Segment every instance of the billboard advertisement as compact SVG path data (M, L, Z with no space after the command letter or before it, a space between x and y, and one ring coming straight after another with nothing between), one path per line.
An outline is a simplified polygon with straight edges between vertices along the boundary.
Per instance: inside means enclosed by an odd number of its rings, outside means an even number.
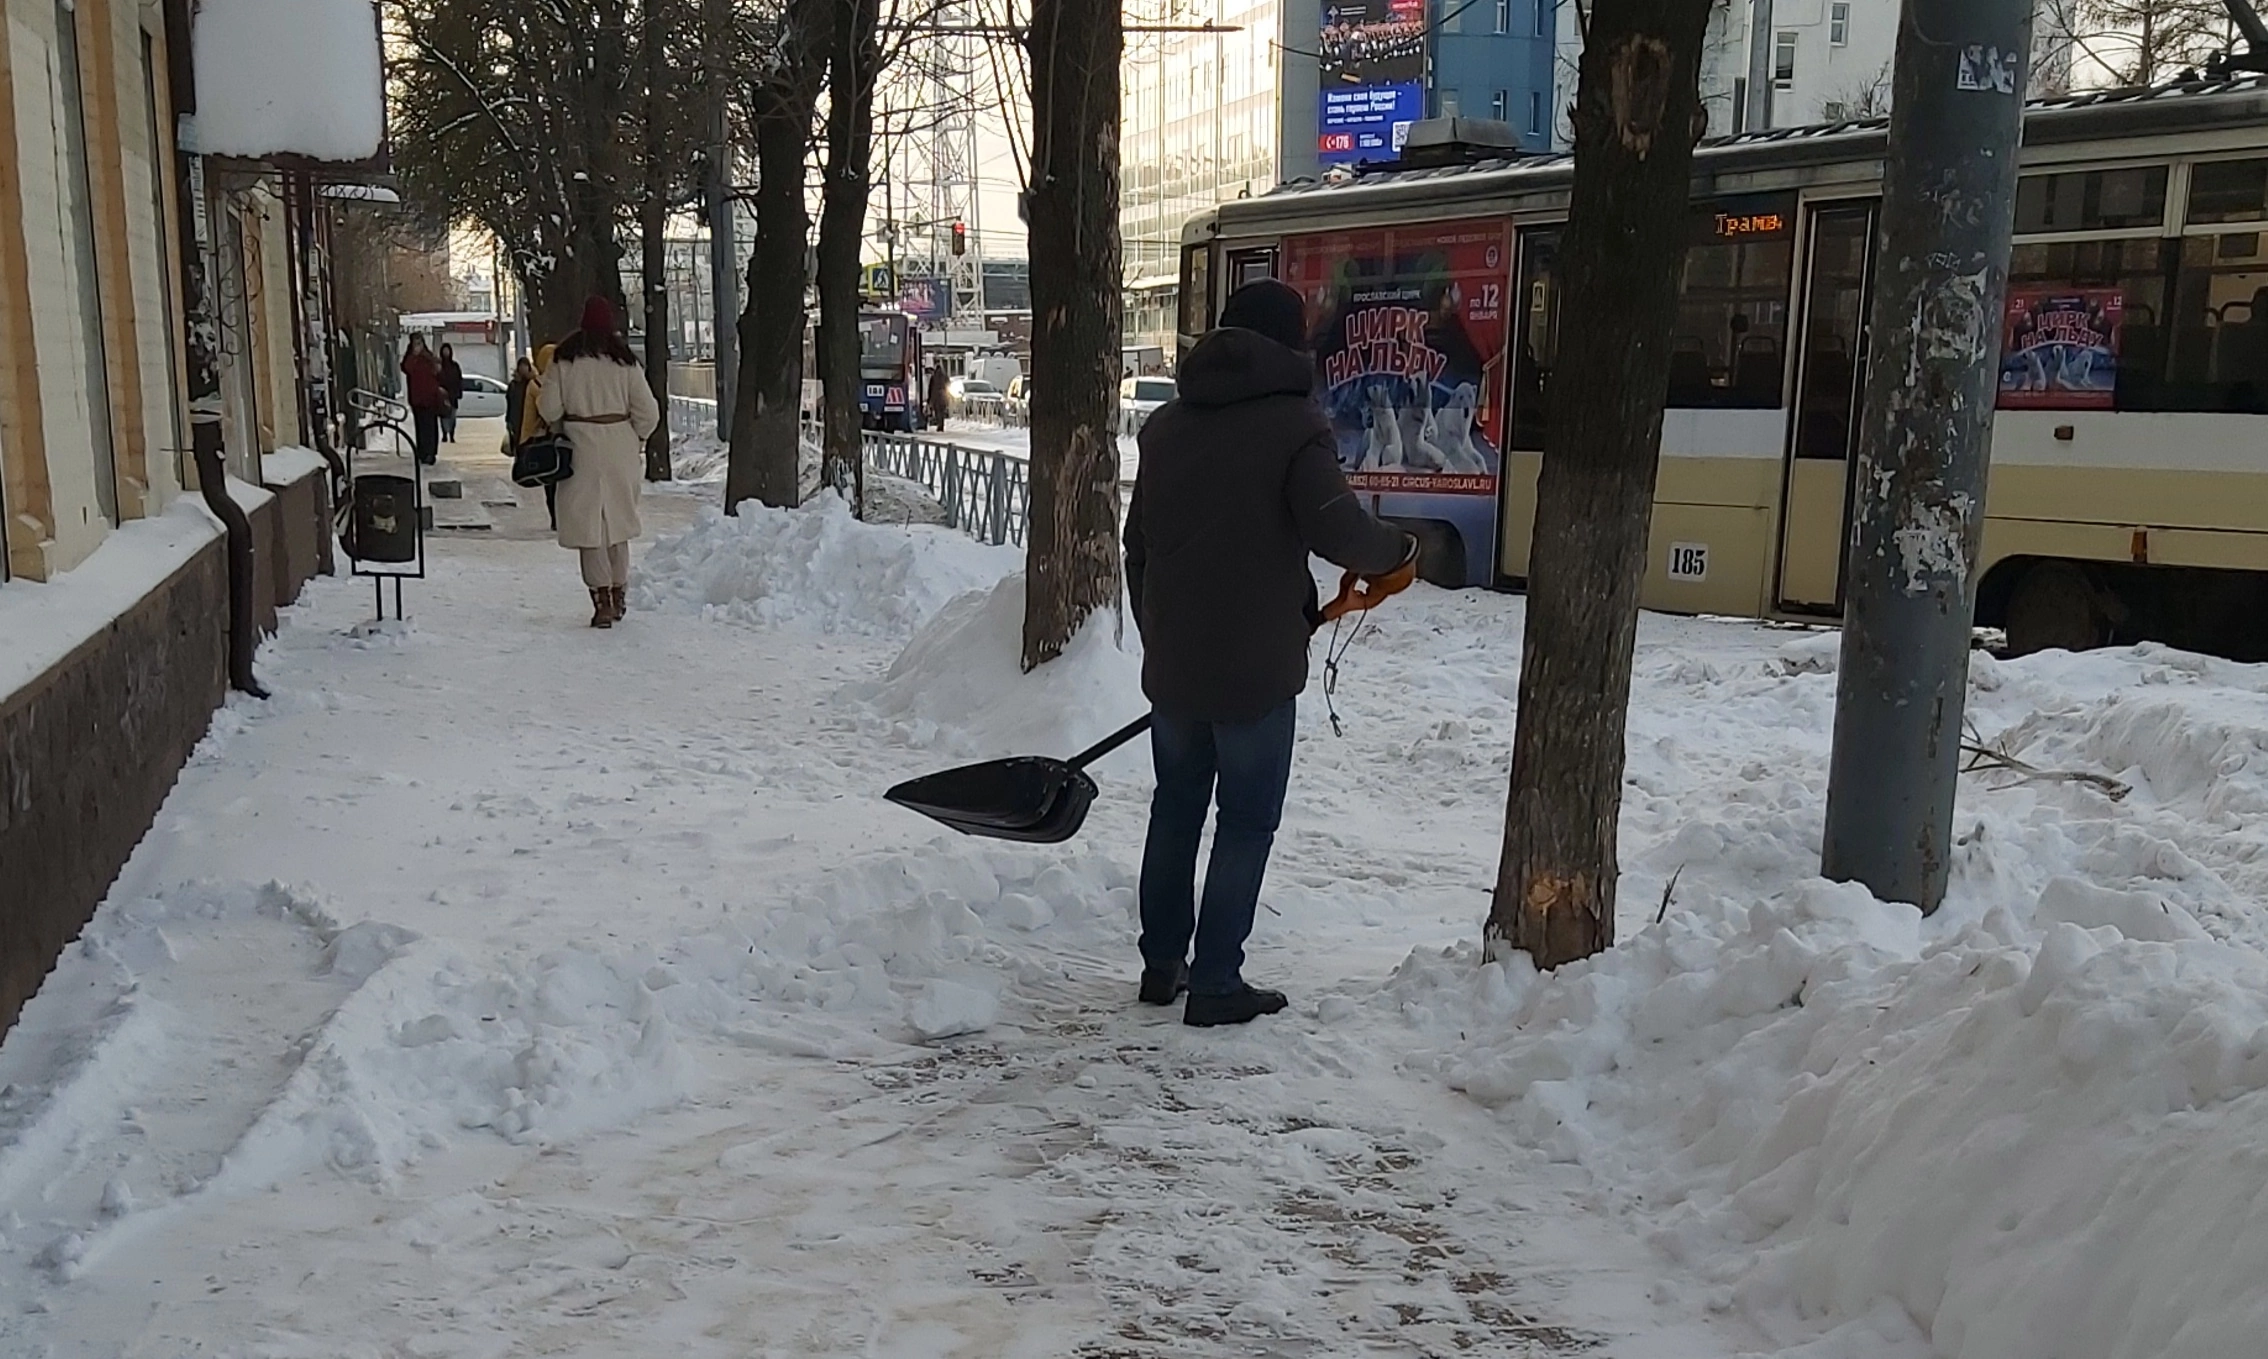
M1426 0L1326 0L1321 9L1318 151L1324 165L1389 160L1399 152L1410 125L1424 116L1427 46Z
M1464 538L1469 584L1493 581L1496 493L1505 437L1512 231L1504 221L1463 222L1324 233L1290 239L1284 247L1284 279L1302 292L1308 303L1322 404L1335 429L1341 464L1356 491L1377 497L1385 515L1447 522Z
M2010 287L2005 312L1998 407L2005 409L2111 409L2114 403L2124 293L2118 288L2034 288Z

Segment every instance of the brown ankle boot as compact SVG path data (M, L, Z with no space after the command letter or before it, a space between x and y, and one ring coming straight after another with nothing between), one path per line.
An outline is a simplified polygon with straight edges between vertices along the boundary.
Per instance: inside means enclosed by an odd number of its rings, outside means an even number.
M627 611L626 595L628 589L623 585L617 585L610 588L610 599L612 615L615 621L619 622L625 618Z
M594 603L594 612L590 625L594 628L607 629L612 628L615 618L612 601L612 592L610 587L593 587L590 592Z

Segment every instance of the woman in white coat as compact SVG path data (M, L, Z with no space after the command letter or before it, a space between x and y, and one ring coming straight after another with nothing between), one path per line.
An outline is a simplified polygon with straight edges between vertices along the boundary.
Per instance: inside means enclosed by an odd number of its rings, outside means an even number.
M547 426L565 430L573 448L573 474L559 485L557 497L557 542L580 553L582 574L594 602L593 628L609 628L625 615L630 543L640 532L638 505L643 483L645 442L661 422L659 407L634 354L623 340L612 304L603 297L592 297L585 306L580 330L557 347L553 363L538 387L538 415Z

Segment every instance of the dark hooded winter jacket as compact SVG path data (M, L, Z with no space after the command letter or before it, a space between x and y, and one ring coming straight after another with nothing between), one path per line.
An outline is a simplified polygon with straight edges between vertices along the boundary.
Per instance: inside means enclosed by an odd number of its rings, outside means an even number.
M1187 719L1227 722L1252 721L1301 692L1307 681L1310 636L1320 609L1309 554L1366 575L1384 574L1407 561L1415 546L1409 535L1372 518L1346 484L1330 426L1312 398L1312 359L1254 331L1223 327L1192 348L1178 375L1178 396L1150 416L1139 434L1140 462L1126 524L1126 563L1130 600L1145 648L1143 684L1153 705Z

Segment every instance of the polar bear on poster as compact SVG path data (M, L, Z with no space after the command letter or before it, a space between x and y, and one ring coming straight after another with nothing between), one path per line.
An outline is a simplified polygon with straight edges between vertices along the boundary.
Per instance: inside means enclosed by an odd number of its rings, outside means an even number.
M1370 471L1401 468L1404 464L1404 447L1399 419L1391 398L1384 384L1374 384L1367 390L1364 417L1366 432L1365 450L1357 470Z
M1410 432L1407 462L1413 468L1430 472L1446 471L1446 461L1438 445L1439 429L1430 399L1430 393L1423 394L1413 414L1413 427Z
M1458 385L1433 422L1437 431L1430 440L1441 457L1445 468L1452 473L1485 475L1489 470L1487 459L1473 441L1472 428L1477 406L1477 391L1472 383Z

